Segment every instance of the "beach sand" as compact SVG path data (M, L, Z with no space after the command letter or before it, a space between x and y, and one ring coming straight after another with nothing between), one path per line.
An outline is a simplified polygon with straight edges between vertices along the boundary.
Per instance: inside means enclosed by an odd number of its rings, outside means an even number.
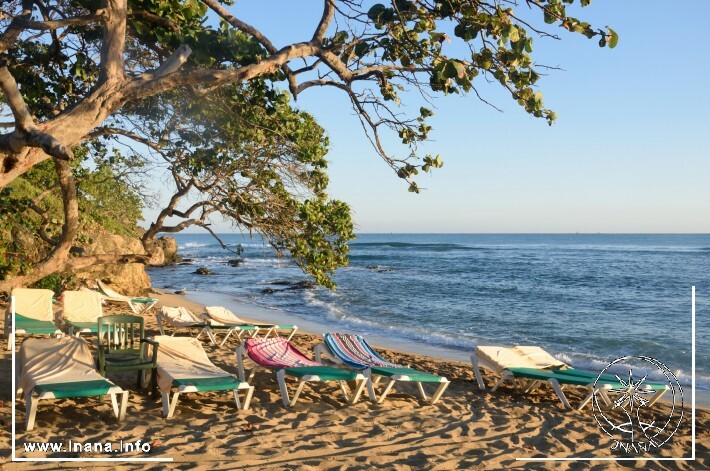
M639 455L610 450L613 441L600 430L588 405L583 411L564 410L551 388L544 387L526 396L505 385L495 392L478 390L470 364L380 348L385 359L448 377L452 383L439 403L432 405L420 402L415 385L401 385L379 406L363 398L357 405L347 405L336 385L319 383L306 388L296 407L284 409L274 375L260 370L250 383L256 387L249 411L237 411L231 394L224 392L183 394L173 419L162 419L160 397L151 398L148 390L135 389L135 374L114 374L109 378L131 391L126 422L118 424L112 414L109 402L101 403L94 398L41 401L34 431L24 432L24 400L17 401L17 457L58 457L104 458L109 455L100 452L24 453L24 442L134 442L139 439L151 444L151 454L125 453L111 456L126 458L173 458L172 464L78 462L10 463L10 443L11 357L2 341L0 411L2 434L0 438L0 466L16 469L54 469L61 467L140 469L151 466L172 469L371 469L378 466L387 469L619 469L709 469L710 461L708 450L710 443L709 410L699 409L696 413L696 461L566 461L551 463L516 461L516 458L553 457L688 457L691 453L691 416L688 396L681 426L667 444L657 450ZM203 343L210 358L217 366L236 374L235 349L238 341L230 339L222 348ZM160 294L162 305L183 305L199 313L203 306L175 294ZM293 342L310 356L320 336L298 332ZM145 316L149 335L158 334L154 313ZM571 390L566 392L574 406L582 397L582 392ZM484 376L489 389L496 379L489 373ZM656 406L668 410L667 403Z

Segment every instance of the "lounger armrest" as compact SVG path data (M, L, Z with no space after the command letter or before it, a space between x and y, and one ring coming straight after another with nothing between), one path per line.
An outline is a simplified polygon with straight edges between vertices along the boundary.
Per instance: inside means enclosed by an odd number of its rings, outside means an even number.
M152 352L152 356L151 361L154 367L158 366L157 365L157 359L158 355L159 343L156 341L152 339L142 338L144 339L140 339L140 344L145 344L143 343L149 344L153 347Z

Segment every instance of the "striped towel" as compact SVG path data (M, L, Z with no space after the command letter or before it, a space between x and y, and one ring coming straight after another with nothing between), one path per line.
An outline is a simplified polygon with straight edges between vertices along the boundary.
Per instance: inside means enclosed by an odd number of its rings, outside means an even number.
M329 349L342 361L349 366L358 369L362 369L372 367L392 367L396 368L400 366L385 360L374 351L366 341L362 337L348 334L332 333L324 334L324 338Z
M322 366L322 364L309 359L284 338L251 338L244 341L248 356L255 362L262 366L274 368L288 368L299 367Z

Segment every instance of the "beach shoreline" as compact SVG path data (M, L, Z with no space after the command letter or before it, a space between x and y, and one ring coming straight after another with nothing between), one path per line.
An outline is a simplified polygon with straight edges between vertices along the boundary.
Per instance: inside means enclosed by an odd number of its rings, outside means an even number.
M431 405L421 402L409 384L395 390L382 405L362 400L354 405L346 405L335 387L317 384L304 390L304 396L293 409L284 409L273 374L259 373L250 382L256 389L250 410L237 412L227 393L186 394L178 406L174 417L166 420L160 416L160 401L135 388L133 375L115 377L116 383L131 390L126 423L117 424L111 416L109 406L93 400L48 400L38 411L37 426L32 432L23 432L24 401L17 401L18 457L102 457L101 453L25 453L21 448L26 443L50 440L92 442L142 439L152 443L150 457L174 459L172 466L181 469L207 469L216 466L227 469L297 468L302 469L370 469L377 466L392 469L424 468L431 469L475 469L528 468L530 463L515 458L550 457L625 457L610 449L611 439L600 431L588 407L581 411L563 409L550 387L524 395L507 386L490 393L495 376L484 373L487 389L481 392L476 384L469 363L397 350L378 348L386 359L450 378L451 385L438 404ZM696 464L707 466L710 410L696 409L696 453L701 462L679 462L671 466L660 460L653 463L660 469L695 469ZM653 452L653 456L676 457L691 455L690 421L685 419L669 444ZM222 349L202 342L210 358L218 366L236 374L234 350L237 343L231 338ZM200 313L205 305L195 300L214 301L194 293L182 295L161 292L159 305L181 305ZM9 383L2 391L3 437L0 442L3 453L0 464L9 463ZM309 356L321 337L302 328L293 339L295 344ZM262 312L245 305L239 315L254 321L269 321ZM55 469L54 463L14 463L18 469ZM149 335L158 333L153 313L145 316ZM9 378L9 353L3 354L2 375ZM582 398L582 391L566 391L573 405ZM559 469L579 469L580 462L559 462ZM110 463L120 469L141 469L144 465ZM617 467L614 461L597 463L593 469ZM87 462L63 463L63 466L87 467ZM628 467L647 467L647 461L637 461ZM102 463L88 463L88 467L102 467Z

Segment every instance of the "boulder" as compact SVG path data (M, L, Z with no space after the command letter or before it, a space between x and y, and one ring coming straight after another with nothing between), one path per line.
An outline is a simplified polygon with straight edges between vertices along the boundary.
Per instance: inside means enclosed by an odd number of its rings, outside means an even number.
M126 264L107 264L95 265L79 271L75 273L77 280L89 282L87 284L93 285L96 278L100 279L116 291L126 295L137 296L145 294L150 287L150 279L146 272L143 263L128 263ZM82 245L86 255L115 254L146 254L139 239L111 234L95 234L89 236L89 242Z
M231 259L226 262L226 263L228 266L237 267L241 265L244 261L244 259L238 259Z
M178 246L177 241L175 238L167 236L162 236L157 240L159 246L162 250L164 254L164 264L174 264L181 261L181 257L177 254L178 250Z
M195 274L204 275L210 275L214 273L205 267L200 267L194 272Z

